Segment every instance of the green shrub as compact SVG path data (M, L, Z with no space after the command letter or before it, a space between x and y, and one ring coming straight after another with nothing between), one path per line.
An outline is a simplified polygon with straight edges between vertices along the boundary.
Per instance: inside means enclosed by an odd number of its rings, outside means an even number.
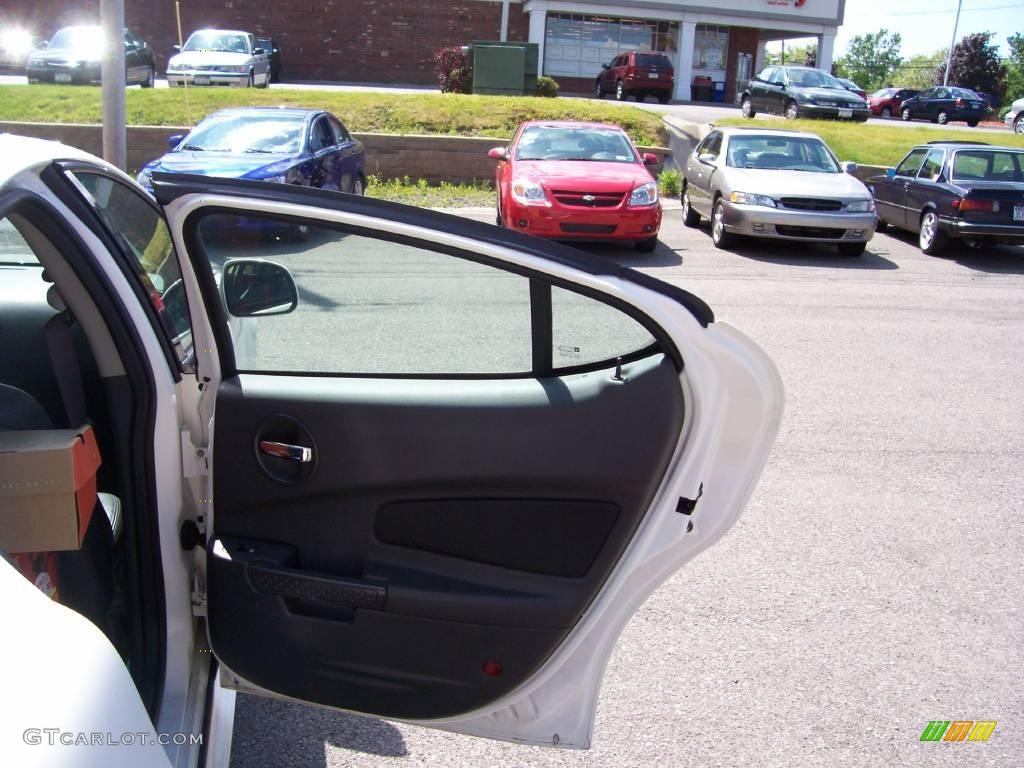
M557 97L559 88L558 84L553 78L546 76L542 76L537 79L536 92L536 96L541 97L552 98Z
M681 192L681 183L682 177L680 171L675 169L667 169L662 171L658 178L659 189L662 196L667 197L674 198L679 196Z

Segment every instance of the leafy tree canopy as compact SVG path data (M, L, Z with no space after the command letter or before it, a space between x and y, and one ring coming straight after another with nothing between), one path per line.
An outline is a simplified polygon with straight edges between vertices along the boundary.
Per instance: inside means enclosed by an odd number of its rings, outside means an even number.
M995 33L974 33L967 35L956 44L952 52L952 63L950 67L949 84L993 95L997 101L1001 101L1006 91L1007 68L999 58L996 46L990 42ZM935 70L933 84L942 84L945 73L946 64L945 59Z
M893 73L903 62L900 51L901 43L901 34L882 28L878 32L854 36L850 41L844 55L837 60L837 70L843 76L856 82L869 93L891 82Z

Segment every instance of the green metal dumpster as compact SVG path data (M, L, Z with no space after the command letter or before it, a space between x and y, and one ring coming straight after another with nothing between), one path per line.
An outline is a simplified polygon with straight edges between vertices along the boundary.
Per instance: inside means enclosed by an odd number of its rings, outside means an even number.
M473 83L472 92L476 94L507 95L531 95L535 94L538 69L539 46L535 43L481 41L475 41L468 47L473 69Z

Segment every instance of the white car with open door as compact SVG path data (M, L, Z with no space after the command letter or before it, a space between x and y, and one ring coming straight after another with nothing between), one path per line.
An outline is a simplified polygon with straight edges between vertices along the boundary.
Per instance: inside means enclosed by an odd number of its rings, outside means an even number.
M348 195L256 182L155 174L155 202L133 180L96 158L57 144L5 136L0 137L0 221L9 224L0 269L17 276L17 296L0 290L0 324L7 363L0 363L0 396L60 428L91 424L103 460L96 479L105 510L118 500L118 515L93 513L86 537L36 588L24 575L24 552L0 562L5 629L0 635L0 721L23 738L0 744L0 763L149 766L224 765L229 754L234 690L284 697L447 730L532 744L588 747L602 673L624 624L651 592L736 523L769 454L783 409L783 384L767 355L694 296L676 287L568 247L452 216ZM237 356L231 326L237 318L257 326L257 345ZM68 358L42 329L56 313L78 353ZM0 493L0 541L18 541L4 526L5 497ZM297 224L309 228L301 243L284 235ZM0 428L12 434L26 425L12 418Z

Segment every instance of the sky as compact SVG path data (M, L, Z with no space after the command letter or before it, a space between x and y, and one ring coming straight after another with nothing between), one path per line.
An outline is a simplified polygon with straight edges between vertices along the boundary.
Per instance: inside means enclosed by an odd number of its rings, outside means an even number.
M836 58L842 56L850 39L856 35L885 29L900 33L902 40L902 53L905 58L918 54L929 54L950 44L958 0L850 0L846 0L844 23L839 30L834 48ZM997 33L992 42L999 45L1001 55L1006 55L1005 37L1016 32L1024 32L1024 0L963 0L956 38L958 42L966 34L992 31ZM795 40L786 44L801 44Z

